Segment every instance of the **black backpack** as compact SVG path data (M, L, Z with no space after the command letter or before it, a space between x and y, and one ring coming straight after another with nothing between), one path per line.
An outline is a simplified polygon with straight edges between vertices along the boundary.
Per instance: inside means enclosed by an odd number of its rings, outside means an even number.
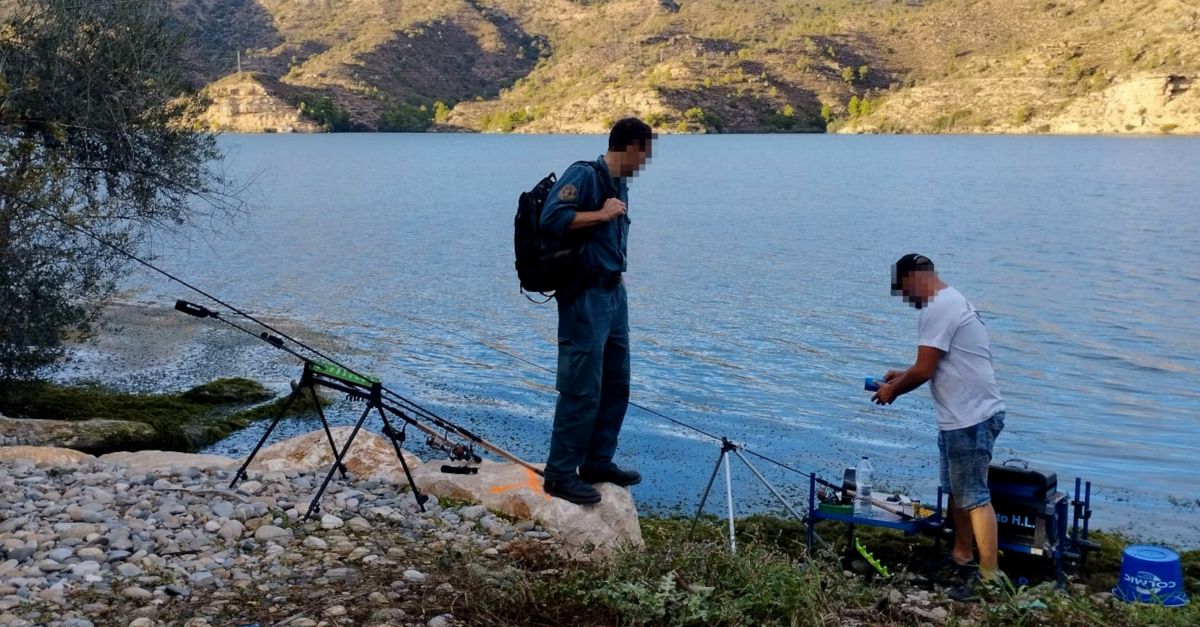
M541 229L542 210L557 179L552 172L540 181L533 189L520 195L514 225L515 264L522 292L538 292L547 297L546 303L556 293L569 287L582 276L585 270L582 259L588 240L586 233L570 232L558 236ZM603 199L613 197L611 190L595 162L581 161L576 163L592 167L604 191Z

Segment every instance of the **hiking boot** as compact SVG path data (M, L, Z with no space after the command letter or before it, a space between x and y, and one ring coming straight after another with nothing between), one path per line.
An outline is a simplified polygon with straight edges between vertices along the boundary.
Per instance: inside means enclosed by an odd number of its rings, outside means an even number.
M969 580L962 584L949 589L946 595L953 600L961 602L978 602L982 596L986 596L990 599L996 599L1004 589L1008 578L999 571L995 577L985 580L977 571Z
M584 505L599 503L601 499L600 493L593 487L582 480L575 474L559 479L553 479L547 478L544 482L544 490L548 495L562 499L575 504Z
M932 580L939 584L952 586L967 583L978 573L979 567L975 561L969 561L965 563L960 563L951 556L946 556L930 571Z
M579 471L579 475L582 480L590 484L603 483L611 483L621 487L629 487L640 483L642 479L640 474L634 470L622 469L614 465L608 468L598 469L592 469L585 467L581 467Z

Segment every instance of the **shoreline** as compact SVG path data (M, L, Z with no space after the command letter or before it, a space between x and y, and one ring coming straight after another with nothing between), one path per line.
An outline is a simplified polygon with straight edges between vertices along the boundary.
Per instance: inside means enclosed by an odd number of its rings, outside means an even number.
M132 302L114 305L105 316L110 325L135 332L116 334L104 330L94 343L83 346L84 358L55 378L59 383L97 379L100 374L118 384L111 387L136 392L181 388L224 376L244 376L260 381L279 398L288 391L288 381L297 378L299 369L292 359L260 341L215 323L188 318L162 305ZM1169 542L1184 548L1200 548L1200 532L1182 522L1200 510L1200 502L1159 502L1140 495L1134 490L1104 488L1109 497L1093 502L1099 527L1132 538ZM696 490L648 475L650 480L636 492L640 508L664 515L694 513L702 482ZM654 423L641 426L635 447L628 452L652 475L667 473L670 466L658 460L662 450L673 450L683 445ZM525 422L500 424L467 421L464 425L521 455L534 456L537 451L525 442L535 430L546 427L530 418L520 418ZM236 457L249 452L267 424L261 420L198 452ZM345 350L345 345L334 336L310 330L312 323L270 318L270 323L290 334L295 334L334 354L358 356ZM754 483L737 486L737 506L740 514L775 511L777 503ZM431 382L428 392L439 396L420 399L433 402L432 407L449 406L449 417L479 401L473 396L464 396L442 382ZM321 427L315 417L284 420L272 437L272 443ZM351 424L358 413L351 404L338 402L327 410L332 425ZM779 485L794 503L801 503L807 493L798 485ZM703 480L710 469L708 448L699 443L687 443L704 450ZM1059 490L1069 491L1071 478L1060 477ZM1162 520L1179 521L1175 527L1161 524ZM913 490L903 482L895 488ZM1093 499L1103 490L1097 486ZM370 419L367 428L377 427ZM196 356L212 357L201 361Z

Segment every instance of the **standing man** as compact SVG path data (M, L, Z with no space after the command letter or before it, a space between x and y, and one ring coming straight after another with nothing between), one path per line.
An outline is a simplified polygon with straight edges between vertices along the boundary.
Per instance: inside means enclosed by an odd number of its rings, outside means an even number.
M626 291L621 278L627 267L627 243L629 230L627 180L647 164L654 136L649 126L634 117L619 120L610 131L607 152L593 162L575 164L568 168L550 191L540 219L542 228L559 236L569 231L588 242L583 253L583 273L571 287L556 294L559 315L558 336L557 404L543 487L548 494L578 504L595 504L602 498L591 484L605 482L629 487L642 481L639 472L619 468L613 461L630 394L629 330Z
M918 327L918 350L916 363L905 371L890 370L872 400L883 406L929 381L938 418L941 486L950 493L949 508L955 531L955 541L951 557L960 572L969 572L973 554L972 537L979 554L978 576L951 590L950 596L958 600L974 600L977 581L995 581L1000 575L997 562L998 540L996 517L986 479L994 444L1004 425L1005 409L994 374L988 332L978 312L963 295L940 279L929 257L909 253L895 262L891 290L920 311Z

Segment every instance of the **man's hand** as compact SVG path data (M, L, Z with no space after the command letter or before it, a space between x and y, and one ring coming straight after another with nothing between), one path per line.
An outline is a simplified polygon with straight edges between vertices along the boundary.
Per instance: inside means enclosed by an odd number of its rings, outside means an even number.
M871 400L879 405L889 405L894 402L898 395L897 390L894 386L886 384L881 384L873 396ZM888 374L892 374L890 371Z
M883 377L884 382L890 383L897 379L903 375L905 371L901 370L888 370Z
M626 204L617 198L609 198L604 204L599 213L602 220L606 222L614 220L626 214L627 209Z

